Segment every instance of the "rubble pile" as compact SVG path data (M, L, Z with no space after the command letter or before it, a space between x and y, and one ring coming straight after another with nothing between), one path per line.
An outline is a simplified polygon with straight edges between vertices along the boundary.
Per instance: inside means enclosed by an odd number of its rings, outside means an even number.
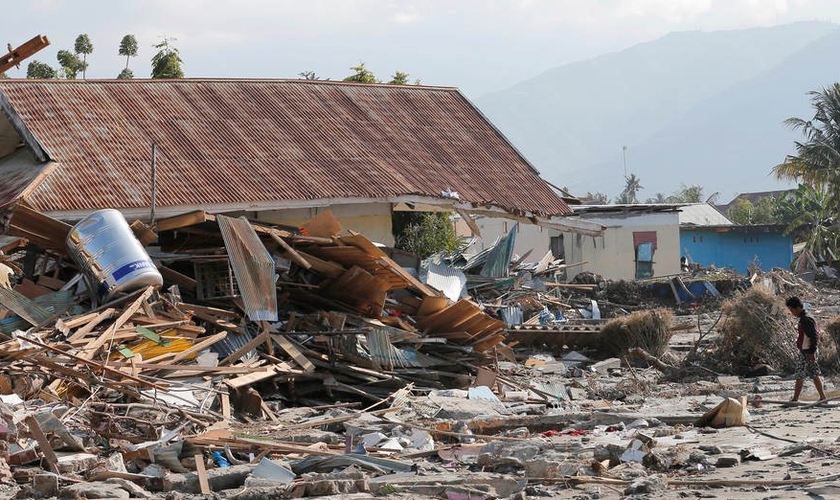
M328 211L295 228L200 212L145 223L89 218L71 226L19 205L0 240L0 491L22 498L170 498L172 492L240 498L291 498L332 495L401 495L481 499L534 496L606 497L712 487L720 470L741 468L746 474L720 486L757 487L746 463L812 453L831 467L837 458L824 442L793 450L790 443L762 435L744 442L744 426L776 421L771 404L791 386L780 374L749 381L701 367L689 384L662 376L662 370L686 368L704 357L722 356L732 345L707 341L718 323L699 311L686 322L671 313L643 283L612 284L588 274L569 284L557 279L564 266L548 255L535 265L515 261L507 241L482 256L425 262L377 245L355 231L344 231ZM127 261L109 257L116 235L125 230L140 246L117 248ZM758 278L799 286L795 278L779 273ZM675 308L699 297L682 296L668 284ZM628 364L633 347L645 352L648 361ZM812 463L807 476L811 482L827 481ZM673 349L687 337L691 353ZM818 421L830 408L816 407Z

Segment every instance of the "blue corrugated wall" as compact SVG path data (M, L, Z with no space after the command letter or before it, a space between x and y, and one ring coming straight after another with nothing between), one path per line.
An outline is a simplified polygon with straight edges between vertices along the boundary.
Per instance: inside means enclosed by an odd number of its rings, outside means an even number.
M747 275L751 262L757 264L763 272L775 267L788 269L793 259L792 238L779 233L763 232L742 232L738 231L722 232L680 228L681 255L689 257L689 261L706 267L711 266L719 268L726 267Z

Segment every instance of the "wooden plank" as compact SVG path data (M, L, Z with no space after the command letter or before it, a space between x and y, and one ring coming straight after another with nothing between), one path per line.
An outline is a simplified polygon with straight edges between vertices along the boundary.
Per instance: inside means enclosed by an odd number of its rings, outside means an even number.
M279 236L278 231L271 231L270 235L286 252L291 258L291 260L295 262L306 269L310 269L312 265L284 240Z
M215 221L215 216L209 214L202 210L195 211L163 219L157 221L154 228L158 232L186 227L209 221Z
M265 402L266 401L261 401L261 409L264 414L273 422L277 422L279 421L278 417L274 414Z
M245 334L245 328L220 318L218 318L200 311L193 311L194 316L215 326L222 330L233 331L241 334Z
M247 386L260 381L271 378L279 373L276 369L278 365L273 365L262 370L257 371L237 377L225 380L225 384L231 388L236 389Z
M174 305L181 311L201 312L207 315L216 316L221 316L229 318L236 318L240 316L239 314L230 310L181 302Z
M136 238L140 241L141 245L145 247L158 240L158 235L146 224L139 220L135 220L130 226Z
M213 492L210 487L206 469L204 459L203 453L197 453L194 455L194 459L196 466L196 474L198 478L200 489L201 494L205 495L209 495Z
M66 283L66 281L54 278L44 275L40 275L38 278L37 284L44 287L48 288L54 291L60 290Z
M34 415L30 415L24 420L32 436L38 443L47 465L47 469L52 472L58 473L58 459L51 445L49 440L44 433Z
M267 330L264 330L247 343L238 349L223 360L219 362L220 367L226 365L238 360L257 346L262 343L265 342L269 334Z
M231 409L230 396L228 392L221 392L220 395L221 413L225 420L231 420Z
M304 355L297 348L289 339L281 335L272 335L271 338L293 359L307 372L311 372L316 369L315 365Z
M18 204L15 208L9 223L8 234L23 237L45 249L52 250L61 255L66 255L66 239L72 228L69 224L45 215L22 204Z
M182 290L195 291L197 284L196 280L190 277L163 265L158 265L157 267L161 274L165 282L178 285Z
M250 373L254 369L246 366L213 366L191 365L168 363L153 363L140 361L134 363L134 366L146 370L151 370L181 372L191 372L194 376L196 372L211 374L237 374ZM128 362L121 361L119 362L111 362L111 366L118 368L129 366Z
M388 267L397 275L422 294L429 297L442 295L439 292L421 282L398 264L394 261L378 247L361 234L353 233L352 236L341 237L339 240L344 243L355 246L362 249L369 255Z
M0 58L0 74L13 67L18 65L25 59L33 55L50 44L49 39L43 35L37 35L13 50L9 45L9 52Z
M310 254L298 250L296 253L310 263L311 268L318 272L334 278L339 276L345 272L345 268L341 265L335 262L325 260ZM291 260L291 256L285 253L282 256L287 257Z
M120 376L138 383L147 387L163 391L169 390L166 387L131 376L124 373L111 367L70 353L48 344L43 343L32 338L27 338L26 341L40 347L82 363L91 367L95 370L99 370Z
M95 354L101 346L105 344L109 339L142 305L145 300L147 300L154 290L154 286L148 286L132 304L126 308L110 327L97 338L87 345L80 356L84 359L92 359Z

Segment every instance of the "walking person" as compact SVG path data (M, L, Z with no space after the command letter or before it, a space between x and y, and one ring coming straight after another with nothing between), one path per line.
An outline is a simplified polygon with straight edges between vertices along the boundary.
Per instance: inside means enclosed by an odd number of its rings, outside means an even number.
M817 361L817 350L819 338L819 332L814 318L808 315L800 298L793 295L786 300L786 304L791 315L798 318L797 330L798 334L796 345L799 351L796 363L796 378L792 402L798 401L802 390L805 378L808 377L812 379L821 401L826 399L821 378L821 371Z

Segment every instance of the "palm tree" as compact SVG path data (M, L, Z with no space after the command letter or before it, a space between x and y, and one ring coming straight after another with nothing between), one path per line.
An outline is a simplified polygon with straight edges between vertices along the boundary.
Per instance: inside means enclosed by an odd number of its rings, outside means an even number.
M787 193L776 202L777 219L785 221L787 225L785 232L794 235L796 240L804 239L807 249L816 257L821 260L834 259L834 254L840 242L840 233L834 211L829 208L827 192L825 188L819 188L801 183L795 191Z
M637 193L643 189L639 178L635 174L631 173L630 175L625 177L625 187L621 197L625 200L626 203L633 204L638 203Z
M809 184L820 190L825 189L827 202L833 207L837 207L840 200L840 82L808 93L815 113L811 121L793 117L785 120L785 124L795 130L801 130L806 141L795 141L796 154L787 156L783 162L773 167L772 172L779 179L792 180Z

